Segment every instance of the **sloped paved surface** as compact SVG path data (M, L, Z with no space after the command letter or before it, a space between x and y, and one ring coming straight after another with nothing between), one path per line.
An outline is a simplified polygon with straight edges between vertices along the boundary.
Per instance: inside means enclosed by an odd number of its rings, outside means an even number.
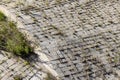
M23 80L43 80L46 75L46 73L42 71L41 72L41 67L40 66L36 68L36 67L30 64L26 61L16 57L10 56L10 53L5 52L1 51L0 54L0 80L14 80L14 77L19 76L23 78Z
M6 5L7 8L13 13L17 15L17 19L22 22L25 26L25 28L24 29L31 33L38 41L38 43L42 49L42 53L46 54L49 59L48 63L53 65L54 67L53 69L57 72L62 80L119 80L120 78L120 36L120 1L118 0L90 0L92 1L86 0L85 1L79 0L68 0L57 3L53 0L49 2L49 0L48 1L49 5L46 4L46 2L39 0L33 1L34 5L29 2L29 6L28 8L28 4L24 2L20 2L20 4L19 4L13 0L9 2L5 3L1 3L1 5Z

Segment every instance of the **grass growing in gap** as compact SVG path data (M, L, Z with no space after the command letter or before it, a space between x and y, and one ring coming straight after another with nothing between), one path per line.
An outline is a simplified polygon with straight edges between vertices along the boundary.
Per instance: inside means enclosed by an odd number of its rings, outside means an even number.
M46 80L57 80L52 74L48 73L47 74L47 75L45 79Z
M14 78L14 80L22 80L22 77L18 75L17 74Z
M23 57L29 55L31 53L33 53L33 49L30 45L28 41L27 41L25 36L21 33L20 33L16 27L15 23L7 20L5 15L1 12L0 13L0 49L10 52L14 53L16 55Z

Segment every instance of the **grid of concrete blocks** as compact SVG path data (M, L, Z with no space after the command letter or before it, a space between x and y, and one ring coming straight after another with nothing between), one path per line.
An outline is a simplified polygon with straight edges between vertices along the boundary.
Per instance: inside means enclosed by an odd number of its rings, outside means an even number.
M118 0L64 0L36 0L27 2L24 0L20 0L24 2L19 2L20 4L14 0L10 0L7 2L4 1L6 0L2 0L1 5L4 5L8 7L11 12L17 15L18 20L19 20L25 25L25 29L35 36L33 37L36 38L41 48L43 53L51 60L45 63L51 64L53 65L53 69L58 73L61 80L119 80L120 78L120 1ZM8 59L9 62L12 59ZM17 65L21 66L23 65L19 64ZM35 4L31 4L31 2L33 3Z

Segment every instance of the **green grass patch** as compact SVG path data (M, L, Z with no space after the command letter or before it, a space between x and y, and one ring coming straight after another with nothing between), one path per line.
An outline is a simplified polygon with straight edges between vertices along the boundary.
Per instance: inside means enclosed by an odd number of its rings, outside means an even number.
M1 12L0 13L0 21L5 21L6 20L6 16Z
M30 45L30 44L27 40L25 36L21 33L20 33L16 27L16 24L13 22L6 20L6 16L2 13L0 11L0 49L13 53L16 55L23 57L29 55L31 53L33 53L33 49Z

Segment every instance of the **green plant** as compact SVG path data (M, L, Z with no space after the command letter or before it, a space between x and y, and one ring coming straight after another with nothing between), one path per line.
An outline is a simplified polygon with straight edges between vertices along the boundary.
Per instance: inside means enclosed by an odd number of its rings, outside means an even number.
M33 49L30 45L25 36L21 33L20 33L16 27L16 24L13 22L5 20L7 21L5 21L2 19L0 19L1 20L3 21L0 21L0 49L8 51L14 53L14 54L19 56L24 57L30 54L31 53L33 53Z
M6 20L6 16L1 12L0 13L0 21L5 21Z
M26 61L23 63L26 65L30 65L30 62Z
M14 80L22 80L22 77L18 75L17 74L14 78Z

